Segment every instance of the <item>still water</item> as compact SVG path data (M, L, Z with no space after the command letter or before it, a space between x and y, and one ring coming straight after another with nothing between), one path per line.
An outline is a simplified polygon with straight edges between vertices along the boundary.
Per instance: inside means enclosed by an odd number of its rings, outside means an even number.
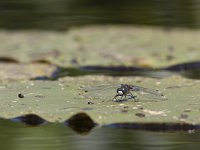
M69 27L76 26L92 24L123 24L146 25L160 26L171 27L175 27L200 28L200 0L131 0L65 0L0 0L0 28L13 29L42 29L65 30L69 28Z
M77 133L68 127L64 125L60 124L48 124L35 127L31 127L20 123L15 123L8 121L1 121L0 126L0 149L5 150L31 150L35 149L42 150L67 150L86 150L90 149L101 150L112 150L121 149L126 150L130 149L151 150L177 150L198 149L200 146L200 133L198 132L189 133L185 131L186 132L159 132L139 131L120 129L109 128L103 127L101 128L97 127L87 134L83 135Z

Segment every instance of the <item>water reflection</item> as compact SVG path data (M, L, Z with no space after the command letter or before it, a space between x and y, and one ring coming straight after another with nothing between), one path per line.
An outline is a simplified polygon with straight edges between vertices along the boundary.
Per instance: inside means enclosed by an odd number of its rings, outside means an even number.
M66 121L65 120L65 125L67 125L76 132L80 134L86 135L87 134L94 128L97 124L93 122L93 120L85 113L78 113L76 114L71 117Z
M15 0L9 1L3 0L5 1L0 1L0 20L1 18L0 27L3 28L13 29L26 28L32 28L55 29L66 29L72 26L92 24L123 24L156 25L160 25L168 27L188 27L190 28L199 27L199 16L200 0L136 0L132 1L128 0L111 0L107 1L99 0L61 0L57 1L47 0L36 0L32 1L22 0Z
M24 115L10 119L15 122L19 122L32 126L37 126L42 124L46 124L48 122L39 116L35 114L26 114L28 115Z
M49 150L53 149L60 150L68 149L77 150L82 149L80 150L96 149L94 150L107 149L111 150L122 149L130 149L153 150L160 149L169 150L174 149L178 150L195 149L199 148L200 144L200 133L176 132L172 133L164 132L152 132L138 131L118 129L104 128L97 128L93 130L89 134L84 136L76 133L65 125L57 124L48 124L40 126L34 127L26 126L20 123L14 123L6 120L2 120L0 126L0 139L1 143L0 145L0 149L13 150L28 150L36 149Z

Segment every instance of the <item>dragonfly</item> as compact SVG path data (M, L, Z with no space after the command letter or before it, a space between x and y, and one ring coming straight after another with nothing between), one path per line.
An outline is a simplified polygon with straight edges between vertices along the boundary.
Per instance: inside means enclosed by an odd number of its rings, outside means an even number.
M134 101L138 100L138 98L135 94L134 96L133 93L138 94L143 97L148 97L146 98L150 99L167 100L166 96L160 91L156 89L152 89L139 86L135 85L124 84L120 84L116 85L102 85L90 88L85 90L85 92L90 92L94 93L94 91L97 91L97 93L101 90L107 91L109 89L107 88L116 87L115 89L116 93L112 99L113 101L117 102L126 100L131 99L135 100ZM103 93L102 95L104 95Z

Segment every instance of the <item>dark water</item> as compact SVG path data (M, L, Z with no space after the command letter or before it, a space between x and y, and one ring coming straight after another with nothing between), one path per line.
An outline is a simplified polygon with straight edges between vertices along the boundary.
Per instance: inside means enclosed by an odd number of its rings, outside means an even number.
M134 67L116 66L84 66L77 68L64 68L58 67L58 69L53 73L52 74L50 78L48 77L39 77L33 79L35 80L56 80L59 78L66 76L75 76L94 75L101 75L120 76L144 76L154 78L165 78L174 75L180 75L187 78L194 79L200 79L200 62L195 62L197 63L185 63L167 67L168 68L152 69L147 69Z
M175 27L200 28L200 15L199 11L200 7L200 0L131 0L65 0L0 0L0 28L13 29L43 29L64 30L70 27L75 26L93 24L123 24L146 25L151 25L169 27Z
M200 132L193 133L183 132L154 132L126 130L122 129L102 128L96 128L86 135L81 135L75 132L68 127L60 124L50 124L34 127L26 126L22 124L15 123L7 121L2 121L0 124L0 139L1 143L0 145L0 149L11 150L31 150L35 149L44 150L67 150L86 150L91 149L100 150L105 149L103 150L130 149L153 150L177 150L198 149L200 145Z

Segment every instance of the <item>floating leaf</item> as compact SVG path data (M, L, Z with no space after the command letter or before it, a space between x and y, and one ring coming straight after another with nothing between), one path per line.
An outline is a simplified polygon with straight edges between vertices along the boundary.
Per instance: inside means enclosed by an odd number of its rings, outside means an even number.
M7 58L21 62L30 62L34 61L39 62L47 62L66 67L87 66L95 65L112 66L117 66L121 65L126 66L132 66L146 68L155 68L166 67L187 62L200 61L200 55L199 50L200 44L193 39L200 39L200 30L178 29L174 29L168 30L157 28L138 27L126 26L90 26L88 27L70 29L68 32L62 32L22 31L17 31L13 32L5 31L0 31L0 58Z
M0 63L0 80L4 81L5 80L16 80L14 81L21 80L28 80L32 78L35 78L39 76L44 76L49 77L57 68L55 66L47 64L41 64L37 63L29 64L23 64L5 63Z
M200 99L199 89L200 89L200 80L192 80L183 78L179 76L175 76L164 79L154 79L139 77L119 77L97 76L85 76L83 77L68 77L62 78L57 81L35 81L13 82L9 82L1 83L0 88L0 117L7 118L12 118L29 114L35 114L51 122L65 122L74 115L81 113L85 113L95 122L99 124L122 123L178 123L186 123L193 124L200 123L199 111ZM116 90L105 89L104 92L105 96L94 97L92 94L89 98L86 92L83 90L87 87L93 87L108 84L119 84L121 83L132 84L143 87L157 89L163 92L163 93L167 98L167 100L154 100L141 97L136 102L130 99L130 100L122 102L114 102L112 99L116 93ZM19 98L19 93L23 94L25 98Z

